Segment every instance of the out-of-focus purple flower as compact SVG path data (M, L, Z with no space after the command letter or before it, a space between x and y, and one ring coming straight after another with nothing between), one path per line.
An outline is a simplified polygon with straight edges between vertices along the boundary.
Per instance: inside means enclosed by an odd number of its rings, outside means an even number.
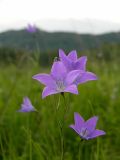
M31 112L36 111L36 110L31 103L30 99L28 97L24 97L23 102L23 104L21 104L21 108L17 111L20 112Z
M54 62L52 67L51 72L50 74L38 74L33 76L32 78L39 81L40 82L46 86L43 91L42 94L42 98L43 98L49 95L54 94L65 92L69 92L74 94L78 94L77 86L74 84L73 83L74 81L80 73L80 71L79 70L75 70L68 73L66 69L66 68L62 62L58 61L56 62Z
M37 27L34 25L28 24L27 29L26 27L27 32L31 33L35 33L37 31Z
M91 118L86 121L84 121L84 120L78 113L74 113L74 119L75 123L74 125L70 125L70 129L71 128L76 132L77 132L82 139L86 139L87 140L95 138L99 136L105 135L106 133L102 130L95 129L98 118L98 117L95 116Z
M76 80L75 83L76 85L87 82L87 81L96 80L97 80L97 76L94 73L86 71L86 67L87 57L85 56L83 56L79 58L77 58L77 52L74 50L72 51L66 56L63 50L61 49L59 49L59 55L60 59L66 67L68 72L72 71L73 70L82 70L84 71L82 75L81 73Z

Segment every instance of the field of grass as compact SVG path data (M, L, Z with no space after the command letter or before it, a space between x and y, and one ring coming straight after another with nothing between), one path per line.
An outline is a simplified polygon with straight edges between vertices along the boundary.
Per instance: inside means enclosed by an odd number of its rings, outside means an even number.
M4 66L0 66L0 160L61 160L61 141L60 130L58 124L58 120L62 121L65 108L63 97L60 95L55 95L49 96L44 99L41 98L41 94L43 89L43 85L32 79L32 76L38 73L43 72L49 72L50 69L44 69L35 63L30 60L26 66L22 63L16 67L15 65L11 64ZM91 81L84 84L79 85L79 95L65 94L66 104L69 108L67 114L64 127L64 160L120 160L120 72L119 63L113 62L106 62L102 61L98 62L96 60L92 61L88 60L88 70L96 73L100 80L95 81ZM94 115L99 115L99 120L97 126L97 128L104 130L107 134L92 140L80 142L80 137L68 126L74 122L73 115L74 117L74 112L79 112L86 120ZM24 96L28 96L31 100L33 105L37 108L38 112L26 113L20 113L16 112L20 107ZM56 108L59 104L59 109L56 113Z

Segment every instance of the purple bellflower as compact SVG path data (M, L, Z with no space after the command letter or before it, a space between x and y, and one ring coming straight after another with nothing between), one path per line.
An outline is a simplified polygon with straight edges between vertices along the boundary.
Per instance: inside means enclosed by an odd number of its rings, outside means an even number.
M30 99L28 97L24 97L23 102L23 104L21 104L21 109L18 110L18 112L31 112L36 111L36 110L31 103Z
M84 120L78 113L74 113L74 119L75 123L74 125L70 125L70 129L71 128L76 132L78 133L81 138L87 140L95 138L99 136L105 135L106 133L102 130L95 129L98 118L98 117L95 116L91 118L86 121L84 121Z
M35 33L37 30L36 26L34 25L28 24L27 29L26 27L27 32L31 33Z
M66 92L69 92L74 94L78 94L77 86L74 84L73 83L74 81L80 73L80 71L79 70L75 70L68 73L66 69L66 68L62 62L58 61L56 62L54 62L52 67L51 72L50 74L38 74L33 76L32 78L39 81L40 82L46 86L43 91L42 94L42 98L43 98L49 95L54 94Z
M85 56L83 56L79 58L77 58L77 52L74 50L72 51L66 56L63 50L61 49L59 49L59 57L60 59L66 67L68 72L72 71L73 70L82 70L83 72L83 73L79 75L75 82L76 85L87 82L87 81L96 80L97 80L97 76L94 73L86 71L86 67L87 57Z

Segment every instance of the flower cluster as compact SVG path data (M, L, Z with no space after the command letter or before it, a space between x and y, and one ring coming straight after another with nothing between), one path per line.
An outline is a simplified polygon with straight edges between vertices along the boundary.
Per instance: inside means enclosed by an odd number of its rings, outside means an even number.
M44 98L47 96L60 93L69 92L73 94L78 94L78 88L77 88L79 84L84 83L88 81L95 80L97 80L97 76L93 73L88 71L86 71L86 67L87 57L85 56L83 56L79 58L77 58L77 54L75 50L71 51L67 56L61 48L59 51L59 58L55 61L53 63L50 74L45 74L45 73L34 75L32 78L38 81L44 85L45 85L45 87L42 93L42 98ZM98 118L97 116L92 117L86 121L77 113L74 113L74 116L75 124L70 125L70 129L71 128L83 139L88 140L105 134L105 132L101 130L95 129ZM27 97L25 97L22 105L20 110L17 111L22 112L27 112L36 111L36 110L32 105L30 101ZM31 29L31 26L29 26L29 29Z
M87 57L83 56L84 57L77 58L77 54L74 50L69 53L67 57L64 52L64 51L60 49L59 52L59 60L54 62L52 66L50 74L38 74L33 76L33 80L34 79L40 82L46 86L43 91L42 96L42 98L44 98L49 95L54 94L65 92L69 92L74 94L78 94L77 86L82 83L84 83L91 80L97 80L97 76L94 73L86 71L86 67Z

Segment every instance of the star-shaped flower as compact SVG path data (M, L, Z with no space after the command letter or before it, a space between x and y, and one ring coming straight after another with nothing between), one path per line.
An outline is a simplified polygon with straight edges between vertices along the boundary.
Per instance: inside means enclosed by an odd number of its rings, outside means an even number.
M88 82L86 81L97 80L97 76L94 73L86 71L86 67L87 57L85 56L83 56L79 58L77 58L77 52L74 50L72 51L66 56L63 50L61 48L59 51L59 57L60 59L66 67L68 72L72 71L73 70L82 70L84 71L82 75L81 73L76 80L75 82L77 85L83 83Z
M24 97L23 100L23 104L21 104L21 108L17 111L20 112L31 112L36 111L36 110L31 103L30 99L28 97Z
M43 91L42 94L42 98L43 98L49 95L54 94L66 92L69 92L74 94L78 94L77 86L74 84L73 83L80 73L80 71L79 70L75 70L68 73L66 69L66 68L62 62L58 61L56 62L54 62L52 67L51 72L50 74L38 74L33 76L33 79L37 80L46 86Z
M95 138L99 136L105 135L106 133L102 130L95 129L98 118L98 117L95 116L91 118L86 121L84 121L84 120L78 113L74 113L74 119L75 123L74 125L70 125L70 129L71 128L76 132L77 132L82 139L86 139L87 140Z

